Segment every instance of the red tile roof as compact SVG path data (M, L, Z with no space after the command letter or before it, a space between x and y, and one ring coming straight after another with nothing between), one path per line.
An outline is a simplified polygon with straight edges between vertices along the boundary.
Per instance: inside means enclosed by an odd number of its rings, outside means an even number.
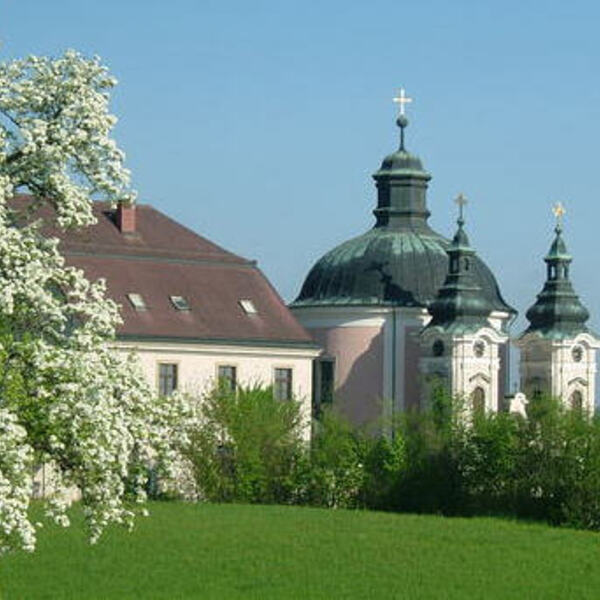
M277 293L254 263L229 252L197 234L148 205L136 205L136 234L122 234L116 225L113 211L106 203L95 203L94 211L99 223L83 230L67 232L51 231L61 239L60 248L69 264L82 268L89 279L105 278L109 294L120 306L124 322L117 332L121 338L152 339L282 345L313 345L311 337L296 320ZM130 293L141 294L148 310L135 310L126 296ZM176 310L169 296L183 296L191 307L189 311ZM240 299L251 299L258 313L248 315L239 304Z

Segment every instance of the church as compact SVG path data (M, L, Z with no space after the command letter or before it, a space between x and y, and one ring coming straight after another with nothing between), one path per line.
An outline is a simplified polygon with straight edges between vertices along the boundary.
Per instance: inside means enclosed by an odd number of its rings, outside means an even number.
M320 258L308 273L297 297L289 307L323 350L315 362L313 403L316 411L324 404L333 403L355 423L394 418L401 411L425 405L432 380L442 380L453 395L462 397L472 410L500 411L507 408L511 327L517 313L504 299L495 276L469 244L463 211L466 200L462 194L455 200L460 208L455 237L450 241L432 229L428 222L427 189L431 177L418 157L407 151L405 138L408 121L403 107L412 100L402 90L398 98L400 139L399 149L385 158L373 176L377 191L374 226L363 234L337 246ZM558 205L555 238L546 257L546 283L527 315L530 325L514 342L521 352L520 387L525 395L546 392L563 399L567 405L592 412L594 408L597 337L585 325L589 315L572 288L569 276L571 259L562 236L562 206Z
M97 224L69 235L56 231L66 263L83 269L89 279L105 278L109 296L120 305L123 322L117 333L116 346L124 352L136 351L149 381L159 394L169 396L176 388L199 396L218 380L230 386L259 384L270 385L280 400L297 399L301 404L307 438L311 415L318 414L322 406L332 403L356 423L392 418L404 410L426 406L432 383L442 381L452 394L463 398L472 410L498 411L508 408L510 343L520 349L520 391L528 396L543 391L561 398L569 406L594 411L597 336L585 325L590 316L573 289L570 279L571 258L563 238L562 206L556 205L556 234L545 260L546 282L527 314L528 329L512 340L510 327L517 313L503 297L494 274L469 243L464 213L466 198L459 194L456 234L450 241L432 229L428 222L427 189L431 177L418 157L407 150L405 104L411 101L402 91L398 98L400 141L398 150L387 156L373 176L377 191L375 223L369 230L327 252L310 270L296 298L288 308L254 262L232 254L147 205L94 205Z

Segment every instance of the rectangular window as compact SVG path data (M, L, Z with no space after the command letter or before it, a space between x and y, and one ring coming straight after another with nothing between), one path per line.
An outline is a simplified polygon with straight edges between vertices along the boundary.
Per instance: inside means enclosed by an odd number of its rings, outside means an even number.
M320 374L320 387L319 391L320 397L320 404L330 404L333 402L334 386L334 360L319 360Z
M144 299L141 294L137 293L128 293L127 296L134 309L137 311L143 311L147 309L146 303L145 303Z
M323 406L333 403L335 380L335 360L332 358L320 358L313 361L313 413L315 417L319 418Z
M257 314L257 310L252 300L248 299L242 299L238 301L240 305L245 312L245 313L249 315L253 314Z
M188 302L185 297L172 295L170 297L171 302L176 309L182 311L189 311L190 307Z
M292 369L286 368L274 368L274 396L276 400L284 401L291 400L292 396Z
M177 380L177 364L169 363L159 363L159 395L164 396L170 396L177 388L178 381Z
M235 391L237 382L236 375L236 367L227 365L220 365L218 368L218 382L221 389L225 389L228 391Z

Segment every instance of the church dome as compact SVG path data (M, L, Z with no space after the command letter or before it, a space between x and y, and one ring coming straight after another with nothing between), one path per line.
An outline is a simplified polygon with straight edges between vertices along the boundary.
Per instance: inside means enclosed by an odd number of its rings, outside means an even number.
M403 117L397 120L401 130L400 150L384 158L380 169L373 175L378 191L378 203L374 213L377 222L371 230L340 245L325 254L311 269L292 307L340 305L388 305L412 307L427 307L432 303L446 279L450 241L433 230L426 221L430 215L426 203L427 184L431 177L424 169L419 158L407 152L404 146L404 131L409 122ZM474 256L472 269L474 279L493 310L515 312L503 299L492 272L479 257Z
M400 150L385 157L382 163L381 170L389 172L400 171L414 171L418 173L422 173L424 172L421 160L417 157L403 150Z

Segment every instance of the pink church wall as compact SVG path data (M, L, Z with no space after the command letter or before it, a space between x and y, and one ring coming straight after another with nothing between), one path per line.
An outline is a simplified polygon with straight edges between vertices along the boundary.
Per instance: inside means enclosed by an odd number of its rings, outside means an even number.
M419 360L421 352L419 341L416 334L423 328L419 326L405 327L405 363L404 392L403 404L405 409L416 408L420 406L420 396L421 392L420 385L421 381L419 364Z
M309 329L315 340L323 347L327 355L336 358L335 385L335 402L353 422L363 422L375 419L381 415L383 390L383 327L335 327Z

